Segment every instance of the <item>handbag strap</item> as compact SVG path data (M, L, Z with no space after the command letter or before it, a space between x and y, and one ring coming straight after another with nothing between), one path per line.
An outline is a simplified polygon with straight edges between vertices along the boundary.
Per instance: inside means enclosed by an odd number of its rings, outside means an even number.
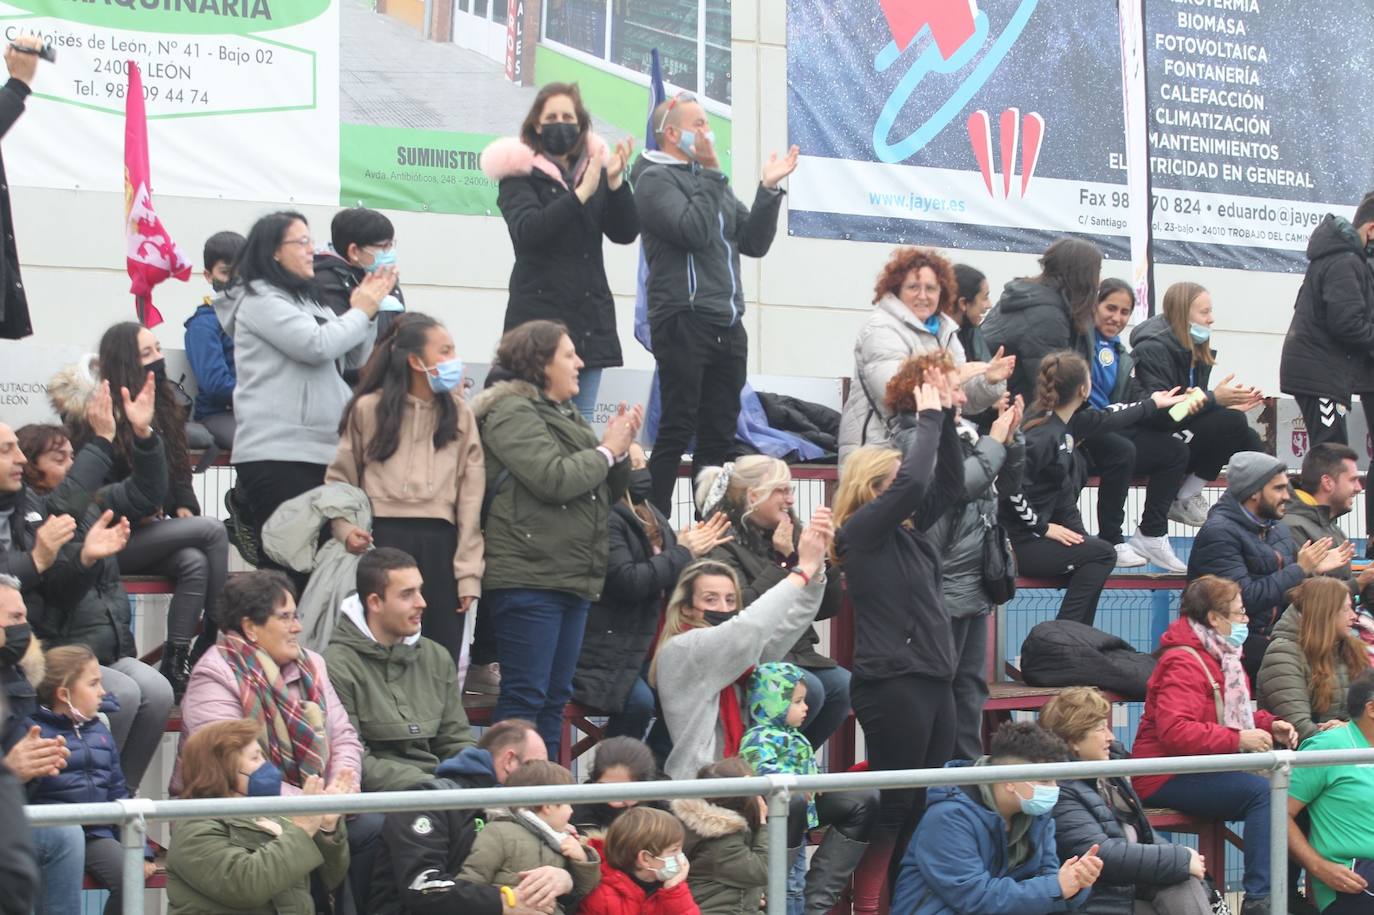
M1193 656L1202 668L1212 690L1214 701L1217 724L1224 724L1224 705L1220 688L1201 655L1192 646L1172 646L1169 650L1179 650L1184 651Z

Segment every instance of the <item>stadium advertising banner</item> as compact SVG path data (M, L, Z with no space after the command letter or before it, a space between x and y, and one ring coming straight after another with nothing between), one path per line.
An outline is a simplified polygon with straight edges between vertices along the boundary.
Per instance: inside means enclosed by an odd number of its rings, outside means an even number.
M122 192L124 115L130 61L140 68L147 114L151 165L157 194L269 202L368 206L424 212L495 214L496 186L479 171L479 153L493 138L515 135L541 83L579 82L595 130L611 143L627 135L643 142L650 54L657 47L671 91L693 90L708 109L728 169L731 66L729 5L712 0L645 0L629 6L604 0L0 0L0 25L7 41L29 33L47 38L58 56L54 63L41 62L24 118L3 140L9 179L20 186Z
M1066 231L1093 239L1111 256L1127 260L1131 196L1128 161L1149 169L1155 259L1168 262L1279 270L1301 269L1310 230L1327 211L1349 215L1362 193L1374 187L1374 121L1361 115L1366 93L1355 73L1374 58L1373 4L1271 0L1150 0L1145 7L1145 131L1149 155L1127 156L1123 108L1122 25L1115 3L1086 4L1072 0L788 0L789 134L806 158L790 182L790 227L798 235L1035 252Z

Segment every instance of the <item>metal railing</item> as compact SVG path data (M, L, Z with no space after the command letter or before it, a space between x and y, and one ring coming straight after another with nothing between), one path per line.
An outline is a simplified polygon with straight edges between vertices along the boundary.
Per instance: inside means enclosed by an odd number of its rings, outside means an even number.
M1271 912L1287 912L1287 806L1291 768L1342 765L1374 765L1374 749L1305 752L1275 751L1265 753L1000 766L702 780L433 791L424 790L348 795L240 798L156 801L139 798L107 803L36 805L24 808L32 826L115 824L121 826L125 915L143 915L143 854L148 822L231 816L385 812L484 808L559 803L586 803L759 795L768 797L769 878L767 901L769 915L784 915L786 904L788 803L791 793L868 789L894 789L1039 780L1245 771L1266 773L1270 781Z

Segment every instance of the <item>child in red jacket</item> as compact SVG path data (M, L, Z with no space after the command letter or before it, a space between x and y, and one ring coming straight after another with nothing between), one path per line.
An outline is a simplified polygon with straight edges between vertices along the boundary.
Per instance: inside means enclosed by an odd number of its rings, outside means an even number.
M701 915L687 885L688 863L682 852L684 829L674 815L643 805L626 811L614 821L603 839L594 838L589 841L601 857L601 881L598 887L581 902L579 915Z

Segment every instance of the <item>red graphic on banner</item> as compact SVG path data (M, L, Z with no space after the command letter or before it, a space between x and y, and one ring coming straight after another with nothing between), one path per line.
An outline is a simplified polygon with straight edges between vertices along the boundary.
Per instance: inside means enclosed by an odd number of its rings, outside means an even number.
M947 60L975 33L976 0L880 0L880 4L888 23L889 29L899 50L905 50L925 26L929 25L933 38L942 57Z
M1002 172L1002 199L1010 199L1016 167L1017 150L1021 147L1021 168L1020 197L1024 198L1037 167L1046 127L1043 117L1035 111L1022 117L1018 108L1013 107L1003 110L999 118L999 147ZM986 111L980 109L969 116L967 127L971 148L990 197L997 197L993 178L996 173L992 157L992 145L990 133L990 117Z

